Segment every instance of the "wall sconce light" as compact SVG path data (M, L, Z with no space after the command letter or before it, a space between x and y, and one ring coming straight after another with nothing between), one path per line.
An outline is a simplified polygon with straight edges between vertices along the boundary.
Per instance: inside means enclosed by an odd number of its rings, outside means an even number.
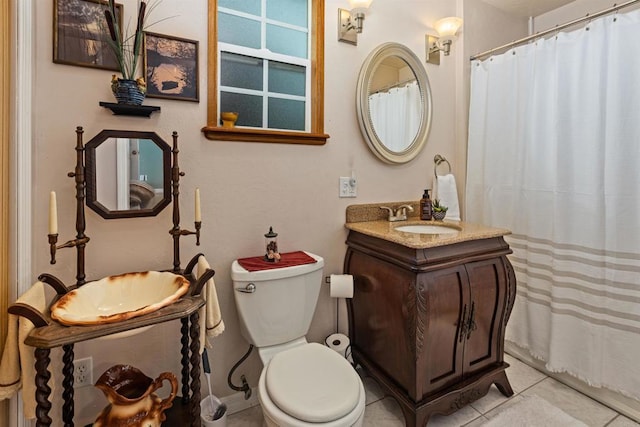
M365 18L365 13L369 7L373 0L349 0L351 10L338 8L338 40L344 42L357 45L357 34L361 33L363 28L363 22Z
M449 55L452 42L456 39L456 34L464 21L460 18L456 17L449 17L438 20L434 26L440 37L426 35L426 62L437 65L440 65L440 57L439 52L442 51L446 57Z

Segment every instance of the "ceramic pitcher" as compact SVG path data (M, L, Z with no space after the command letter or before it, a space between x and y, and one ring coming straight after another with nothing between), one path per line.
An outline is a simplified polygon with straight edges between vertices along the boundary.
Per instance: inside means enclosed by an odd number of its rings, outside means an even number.
M136 368L129 365L115 365L102 374L94 386L102 390L110 404L101 411L93 425L97 427L159 427L166 418L164 411L171 406L178 390L178 382L175 376L169 372L162 373L154 380L148 377ZM171 393L167 398L162 399L153 393L162 386L165 380L169 381L171 388Z

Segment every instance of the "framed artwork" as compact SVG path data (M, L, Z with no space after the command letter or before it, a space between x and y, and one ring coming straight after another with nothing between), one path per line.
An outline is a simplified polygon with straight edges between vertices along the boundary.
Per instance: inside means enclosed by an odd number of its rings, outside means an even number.
M199 96L198 81L199 77L198 66L198 41L149 32L145 32L144 55L144 65L147 88L147 97L192 101L199 102Z
M108 43L109 35L104 14L106 3L98 0L55 0L54 4L53 43L53 62L56 63L119 71L118 63L114 54ZM119 22L122 22L123 6L116 3L116 12L119 17Z

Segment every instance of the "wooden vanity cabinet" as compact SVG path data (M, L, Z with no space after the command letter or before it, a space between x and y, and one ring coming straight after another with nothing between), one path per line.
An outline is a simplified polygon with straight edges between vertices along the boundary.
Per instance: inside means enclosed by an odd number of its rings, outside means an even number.
M414 249L350 230L344 272L354 276L354 296L348 303L350 334L354 360L365 368L381 385L386 392L397 399L404 413L407 426L424 426L433 413L449 414L486 394L493 383L507 396L514 394L504 373L508 365L503 361L504 331L515 297L515 277L511 265L506 257L511 251L502 236L422 249Z

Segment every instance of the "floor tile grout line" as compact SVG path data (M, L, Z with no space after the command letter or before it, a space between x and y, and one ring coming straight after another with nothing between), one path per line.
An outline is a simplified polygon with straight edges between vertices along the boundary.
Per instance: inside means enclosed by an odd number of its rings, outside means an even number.
M515 393L513 397L517 395L521 395L524 392L536 386L542 382L548 379L548 378L552 378L552 377L545 375L545 377L528 386L522 390L517 393Z
M615 420L621 416L622 415L617 413L616 416L612 417L614 418L612 419L603 426L604 427L610 426Z
M543 378L534 383L522 390L516 393L509 397L505 400L501 402L497 405L488 409L484 412L482 412L478 411L478 409L474 407L475 410L480 413L483 417L488 413L493 411L514 399L515 398L522 395L522 393L528 390L543 381L550 377L545 375L545 378Z

